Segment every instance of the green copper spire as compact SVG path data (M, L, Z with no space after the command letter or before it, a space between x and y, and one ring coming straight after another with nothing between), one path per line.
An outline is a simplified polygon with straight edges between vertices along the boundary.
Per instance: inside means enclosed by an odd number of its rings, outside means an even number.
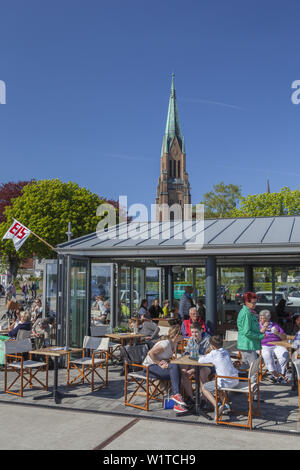
M172 74L171 89L169 101L168 113L166 125L163 149L166 154L169 150L174 137L175 135L177 138L181 149L183 152L183 139L181 133L179 121L179 117L176 98L175 84L174 81L175 73Z

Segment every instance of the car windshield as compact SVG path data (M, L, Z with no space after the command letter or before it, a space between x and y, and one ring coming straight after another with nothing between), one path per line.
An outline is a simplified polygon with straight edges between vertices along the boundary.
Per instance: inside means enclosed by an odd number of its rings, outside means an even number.
M258 303L263 303L272 304L272 293L258 293ZM280 300L284 298L282 294L275 294L275 304L277 304Z

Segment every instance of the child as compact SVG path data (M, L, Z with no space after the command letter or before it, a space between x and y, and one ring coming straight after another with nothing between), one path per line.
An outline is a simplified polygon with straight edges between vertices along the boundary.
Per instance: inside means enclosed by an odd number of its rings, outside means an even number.
M210 335L202 330L200 322L196 322L191 324L191 336L188 341L187 345L185 349L185 355L189 355L193 358L197 359L199 355L204 355L206 351L210 346ZM187 405L192 408L194 406L192 385L190 379L195 373L195 369L191 366L181 366L181 375L182 383L186 391L188 397L187 400ZM200 384L206 382L207 382L209 375L213 372L211 367L202 367L200 370Z
M208 354L200 356L198 360L199 363L213 363L216 370L216 375L231 377L237 377L235 378L218 378L217 380L218 388L227 386L233 388L239 384L238 372L233 365L229 353L223 347L223 339L219 336L212 336L210 339L210 351ZM215 391L215 380L207 382L201 387L203 395L217 410L218 404L212 393ZM222 413L223 407L220 406L219 412ZM223 396L222 392L220 392L220 396Z

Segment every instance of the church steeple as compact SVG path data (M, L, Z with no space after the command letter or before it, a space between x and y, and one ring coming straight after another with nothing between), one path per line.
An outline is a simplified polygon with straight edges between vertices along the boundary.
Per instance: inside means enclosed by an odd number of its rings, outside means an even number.
M183 151L183 139L180 128L179 119L178 109L177 105L175 85L175 75L173 72L172 76L168 110L166 125L164 137L163 142L163 152L167 153L170 149L173 140L176 135L181 151Z
M158 184L156 202L158 206L162 204L166 205L170 207L176 205L177 214L174 218L184 217L184 204L191 204L190 185L188 179L188 175L186 171L186 157L185 152L184 139L181 133L174 80L174 74L172 74L171 89L169 100L167 119L166 124L161 151L161 172ZM168 214L162 215L158 210L156 216L157 220L167 220Z

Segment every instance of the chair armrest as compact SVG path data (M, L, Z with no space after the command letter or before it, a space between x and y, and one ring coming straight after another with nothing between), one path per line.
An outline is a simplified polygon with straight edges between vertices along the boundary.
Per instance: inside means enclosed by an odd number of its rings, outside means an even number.
M11 354L7 354L4 356L11 358L17 359L21 359L23 358L22 354L21 356L16 354L15 355Z
M149 366L140 365L142 364L137 364L133 363L125 362L125 365L133 366L134 367L138 367L142 369L147 369L148 367Z
M239 377L233 376L235 377L229 376L227 376L215 375L215 378L224 378L229 379L244 380L248 381L249 380L247 376L247 378Z

